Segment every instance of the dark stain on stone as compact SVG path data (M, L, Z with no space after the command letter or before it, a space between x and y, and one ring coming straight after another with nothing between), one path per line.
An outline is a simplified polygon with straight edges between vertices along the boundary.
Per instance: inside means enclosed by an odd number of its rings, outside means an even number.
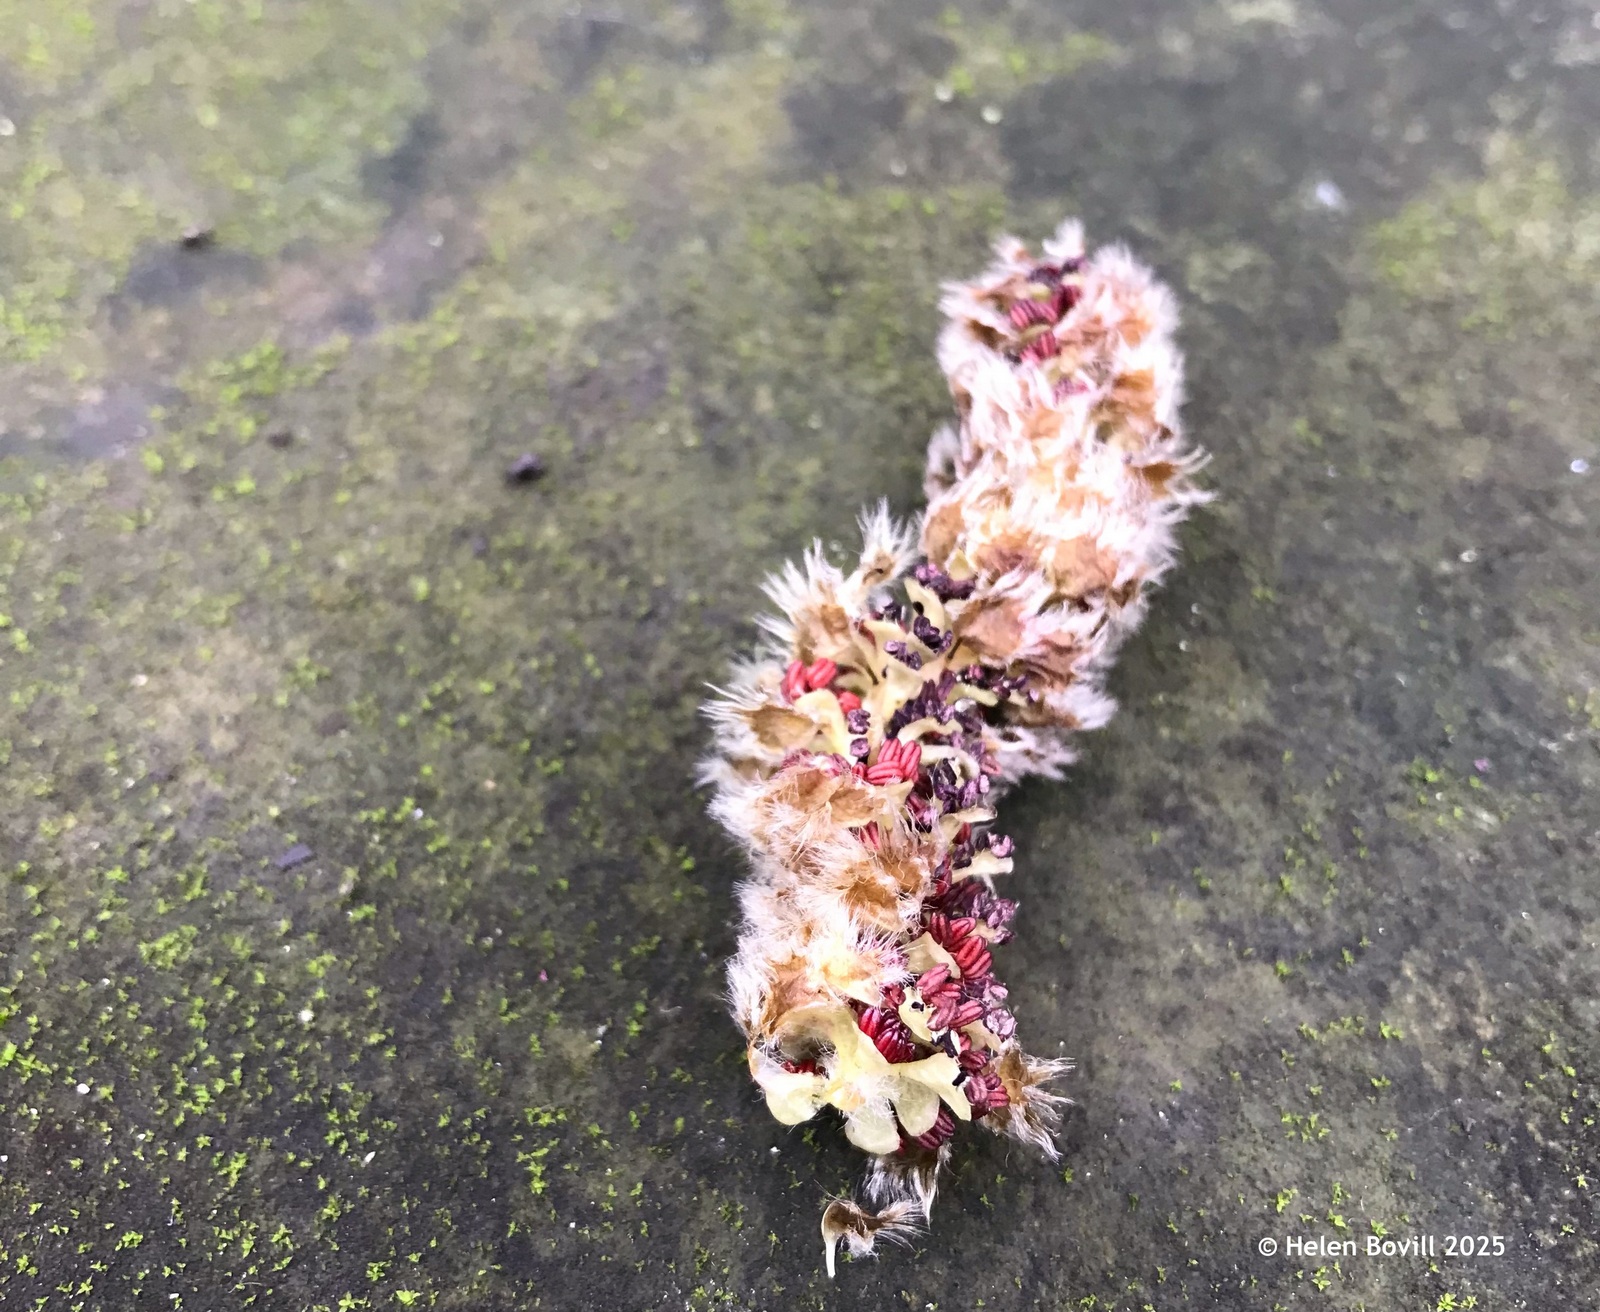
M389 154L366 161L362 169L362 181L369 194L396 209L402 208L427 190L430 182L434 157L446 140L438 114L426 109L412 118L400 143Z
M136 254L120 287L109 300L114 319L121 318L125 307L177 306L186 302L208 287L236 287L252 283L263 273L260 259L241 251L231 249L208 238L191 243L186 236L176 242L148 243Z
M845 171L862 160L879 136L900 126L906 111L905 96L893 87L877 83L843 84L826 81L798 88L785 97L784 105L802 151L822 169Z
M376 309L370 297L356 293L351 293L340 300L334 308L329 320L330 325L335 329L355 337L367 336L378 327L379 319Z
M936 32L918 29L909 33L905 40L905 58L927 75L938 76L950 68L959 54L959 47L948 38Z
M94 390L69 411L59 416L52 426L57 435L53 445L61 452L79 458L92 459L125 454L151 437L155 429L149 414L154 406L172 404L179 394L176 389L149 383L119 381Z
M617 16L569 12L558 24L553 47L563 64L562 75L564 89L571 92L582 86L629 27L628 20Z
M315 725L318 735L325 738L331 737L348 730L353 726L348 714L342 711L335 711L319 719Z

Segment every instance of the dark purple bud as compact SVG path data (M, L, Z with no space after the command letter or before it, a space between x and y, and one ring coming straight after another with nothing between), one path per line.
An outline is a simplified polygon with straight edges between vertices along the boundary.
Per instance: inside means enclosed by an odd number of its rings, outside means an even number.
M865 760L871 752L870 741L865 737L859 737L852 740L849 746L849 755L856 760Z
M989 849L995 856L1003 859L1011 856L1014 850L1014 840L1008 835L997 835L990 838Z
M863 707L846 713L844 718L848 730L853 734L866 734L870 725L870 713Z
M1017 1025L1015 1017L1008 1011L1002 1008L990 1010L984 1020L984 1024L994 1036L1004 1042L1015 1036Z
M942 600L965 599L971 595L976 585L976 579L958 581L953 579L940 567L930 562L924 562L915 568L914 573L916 580L931 591Z
M919 615L913 620L912 631L917 639L936 653L942 652L949 643L950 637L924 616Z
M884 645L885 652L892 657L900 661L913 671L921 668L922 662L921 656L913 651L909 650L906 643L898 641L892 641Z

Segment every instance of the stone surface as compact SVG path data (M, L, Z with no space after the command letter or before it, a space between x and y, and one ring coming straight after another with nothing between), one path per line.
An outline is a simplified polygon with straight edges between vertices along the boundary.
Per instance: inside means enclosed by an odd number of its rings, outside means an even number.
M499 0L0 0L0 1067L0 1301L19 1308L1339 1308L1597 1307L1600 678L1600 219L1596 21L1587 5L1179 0L1053 5ZM718 996L739 866L691 787L702 688L752 636L761 576L817 535L844 543L865 500L916 508L922 445L947 408L932 353L938 279L976 269L995 230L1040 235L1068 212L1155 262L1183 297L1195 432L1220 499L1185 530L1186 559L1112 679L1125 709L1063 785L1031 785L1009 801L1021 930L1002 963L1031 1047L1078 1058L1060 1164L968 1135L925 1238L825 1280L817 1224L825 1192L849 1188L861 1163L830 1124L786 1132L762 1110ZM1501 1234L1503 1256L1262 1256L1257 1241ZM508 486L507 464L532 449L545 478Z

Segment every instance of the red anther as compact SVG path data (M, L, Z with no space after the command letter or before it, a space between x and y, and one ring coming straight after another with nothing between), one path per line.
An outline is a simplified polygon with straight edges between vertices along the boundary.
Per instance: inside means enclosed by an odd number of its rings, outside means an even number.
M916 778L920 769L922 750L920 743L916 741L901 742L899 757L899 765L902 777L908 781Z
M857 761L853 763L850 768L850 773L858 779L865 781L867 777L868 768L865 763Z
M877 823L872 823L852 831L865 848L875 851L880 849L880 836Z
M1008 314L1012 325L1019 330L1038 323L1054 322L1053 305L1030 298L1021 298L1011 304Z
M800 1073L815 1074L819 1071L815 1062L808 1059L801 1061L792 1061L784 1060L780 1063L785 1071L791 1073Z
M884 986L883 995L886 1005L897 1008L905 1001L905 991L903 986L898 984Z
M932 922L928 923L928 931L940 946L953 952L967 939L971 938L974 928L978 928L978 922L968 915L964 915L960 920L952 920L948 917L938 917L945 922L938 928L945 933L934 930Z
M980 979L988 975L992 969L992 954L986 949L981 949L972 956L971 960L960 963L964 979ZM968 943L981 945L982 940L972 938Z
M804 681L809 690L818 690L826 687L837 676L838 668L835 662L826 658L818 658L808 667L804 667Z
M961 1086L976 1117L991 1110L1008 1105L1009 1100L1002 1082L996 1073L972 1074Z
M990 1055L987 1051L967 1049L962 1050L957 1059L961 1069L971 1074L975 1074L983 1069L990 1062ZM961 1035L962 1040L967 1036Z
M886 763L881 761L866 768L865 780L873 785L882 786L901 782L902 777L897 763L891 762Z
M878 754L878 763L894 765L898 768L901 745L899 739L886 739L880 746Z
M950 935L950 921L948 916L940 912L935 912L928 915L925 924L926 931L942 946L948 946Z
M916 979L916 987L925 1001L950 979L950 969L942 963L931 968Z
M897 1015L883 1008L864 1010L857 1018L858 1028L870 1038L883 1056L893 1064L915 1059L917 1052L906 1027Z
M1075 286L1067 284L1061 286L1052 299L1051 310L1053 319L1058 320L1076 305L1081 296L1081 290Z
M926 1150L935 1151L951 1138L955 1131L956 1121L948 1107L940 1106L934 1125L929 1131L916 1137L915 1142Z
M786 700L793 702L806 690L806 667L797 660L790 662L786 668L781 687L782 692Z
M1021 353L1021 361L1028 363L1036 363L1041 362L1057 354L1059 346L1053 332L1046 330L1026 346Z
M985 1008L983 1002L977 999L970 999L959 1006L955 1011L949 1023L945 1028L952 1029L960 1029L982 1019L985 1013Z
M992 955L987 951L983 938L973 936L965 939L952 950L951 954L959 967L964 978L971 978L985 974L992 963Z
M957 832L953 841L955 845L959 845L967 843L971 837L971 824L964 823Z
M835 694L841 710L847 714L860 708L862 704L861 698L853 692L842 691Z

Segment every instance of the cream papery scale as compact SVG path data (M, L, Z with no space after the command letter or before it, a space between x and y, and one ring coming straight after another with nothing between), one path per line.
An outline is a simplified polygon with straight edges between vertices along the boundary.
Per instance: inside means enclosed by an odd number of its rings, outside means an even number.
M994 972L994 949L1009 940L1015 906L994 888L1013 869L1012 841L993 830L999 795L1028 773L1056 777L1073 758L1072 735L1104 724L1115 707L1103 686L1112 655L1143 617L1148 590L1174 562L1176 525L1206 495L1192 483L1201 459L1178 432L1182 362L1173 340L1177 314L1170 293L1120 246L1084 255L1081 226L1068 221L1038 255L1005 238L983 276L946 286L938 354L956 405L957 423L933 436L926 474L927 509L916 526L894 521L883 504L863 515L861 556L849 574L831 564L819 544L767 582L766 644L707 705L717 744L700 775L715 791L711 811L748 852L752 874L741 887L742 933L729 970L729 1003L747 1041L750 1070L778 1121L798 1125L831 1106L843 1117L846 1136L873 1158L861 1200L832 1199L821 1222L830 1276L841 1240L858 1256L925 1223L956 1130L969 1123L1031 1143L1053 1158L1063 1098L1052 1086L1069 1063L1032 1057L1020 1046L1009 993Z

